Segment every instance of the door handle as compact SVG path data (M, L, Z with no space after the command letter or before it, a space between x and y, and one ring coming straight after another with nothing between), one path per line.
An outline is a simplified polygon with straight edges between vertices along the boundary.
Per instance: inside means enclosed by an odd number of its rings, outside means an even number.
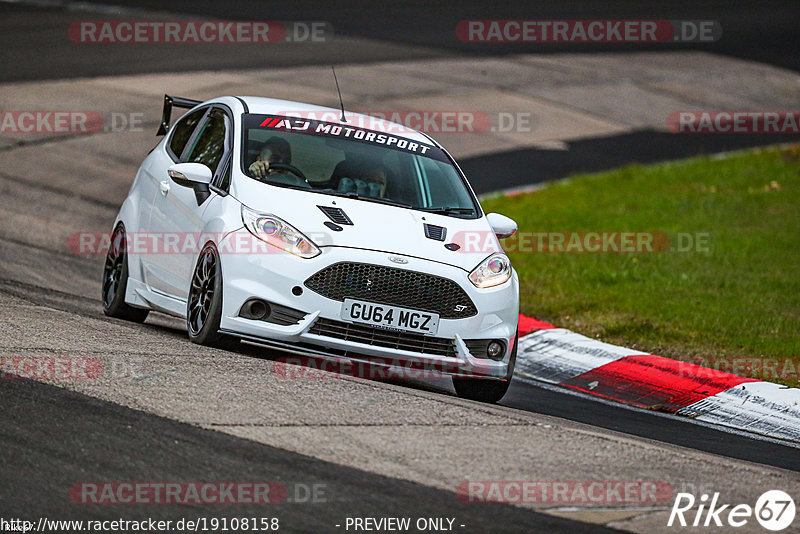
M164 195L166 196L170 189L170 186L168 181L164 181L160 182L160 192Z

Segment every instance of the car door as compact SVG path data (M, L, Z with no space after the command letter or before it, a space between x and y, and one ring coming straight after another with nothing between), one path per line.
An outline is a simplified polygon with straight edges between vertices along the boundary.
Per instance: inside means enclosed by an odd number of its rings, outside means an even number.
M212 198L217 194L211 190L198 195L195 188L180 185L169 177L166 169L176 161L171 161L164 169L151 213L150 224L156 251L151 257L150 273L148 284L153 290L180 301L182 306L188 296L189 286L195 262L204 241L201 235L205 225L203 215ZM232 123L229 111L219 106L209 108L184 147L178 161L200 163L209 167L215 177L214 183L218 183L218 175L223 169L222 163L232 146Z
M133 247L140 259L142 278L148 288L157 292L165 286L161 280L164 276L159 265L159 254L154 238L151 216L155 202L164 194L164 183L167 179L167 168L179 161L190 140L210 109L209 106L188 112L171 127L164 145L151 152L142 168L144 174L142 183L147 191L146 202L142 202L139 207L139 218L141 225Z

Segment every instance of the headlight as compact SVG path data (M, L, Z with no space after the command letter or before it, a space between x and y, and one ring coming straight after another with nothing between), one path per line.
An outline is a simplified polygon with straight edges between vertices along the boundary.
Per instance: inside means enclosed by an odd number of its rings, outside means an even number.
M510 278L511 274L511 265L509 260L505 254L493 254L480 263L469 275L470 280L477 288L487 288L502 284Z
M308 238L285 221L273 215L252 210L242 205L241 212L244 225L254 236L271 245L297 256L307 259L315 257L321 253L320 249Z

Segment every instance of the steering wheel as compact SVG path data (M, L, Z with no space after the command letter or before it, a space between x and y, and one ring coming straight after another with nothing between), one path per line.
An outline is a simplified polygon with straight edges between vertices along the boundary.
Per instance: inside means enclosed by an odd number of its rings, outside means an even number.
M308 181L304 174L296 167L290 164L280 163L272 163L269 165L269 169L280 170L288 171L301 179L306 182Z

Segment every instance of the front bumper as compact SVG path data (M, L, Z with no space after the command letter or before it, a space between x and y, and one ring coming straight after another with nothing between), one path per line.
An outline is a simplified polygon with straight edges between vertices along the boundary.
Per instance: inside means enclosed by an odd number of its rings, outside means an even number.
M223 306L220 330L225 333L293 352L316 356L358 359L400 360L444 370L446 374L502 379L507 377L518 323L518 279L516 273L503 285L485 289L477 289L470 283L464 270L434 261L404 256L408 263L400 266L388 260L398 254L340 247L323 247L320 255L311 259L302 259L279 250L252 254L225 253L225 247L220 247L223 279ZM311 333L312 328L319 319L345 322L341 317L342 302L322 296L304 286L304 281L322 269L339 262L365 263L426 273L450 279L459 285L472 300L478 311L476 315L460 319L440 319L438 331L435 337L452 343L453 349L448 356L382 346ZM296 324L285 326L238 316L243 304L252 297L305 312L305 316ZM469 352L465 339L501 339L505 341L506 352L502 359L494 360L477 357Z

